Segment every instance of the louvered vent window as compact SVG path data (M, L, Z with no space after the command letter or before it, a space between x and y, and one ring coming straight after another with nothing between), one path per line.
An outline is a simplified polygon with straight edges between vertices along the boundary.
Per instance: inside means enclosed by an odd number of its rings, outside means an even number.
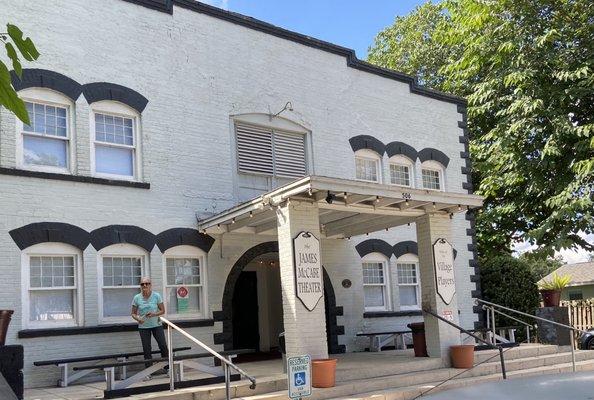
M243 124L236 124L238 168L240 172L272 175L280 177L295 178L304 176L306 172L305 142L303 135Z

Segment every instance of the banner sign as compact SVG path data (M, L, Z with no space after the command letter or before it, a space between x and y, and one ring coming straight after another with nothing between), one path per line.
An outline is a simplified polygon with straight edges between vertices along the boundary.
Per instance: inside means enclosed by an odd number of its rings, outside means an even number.
M453 253L453 249L450 243L445 238L440 238L433 244L434 263L437 291L440 296L446 305L450 304L455 293L454 260Z
M176 292L177 296L177 309L178 313L180 313L187 312L189 307L189 292L187 288L183 286L179 286L181 287L178 287Z
M294 259L296 287L296 295L309 311L313 311L323 295L323 281L322 268L320 258L320 244L318 239L310 232L300 232L293 241Z
M312 395L311 394L311 358L308 354L303 356L291 357L287 359L287 369L288 389L289 399L296 399Z

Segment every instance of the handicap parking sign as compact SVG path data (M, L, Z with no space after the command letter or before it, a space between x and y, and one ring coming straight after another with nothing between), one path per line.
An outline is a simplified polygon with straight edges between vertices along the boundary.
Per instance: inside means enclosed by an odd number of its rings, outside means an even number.
M291 357L287 359L287 370L288 386L289 398L296 399L312 395L311 394L311 384L310 380L311 374L311 358L308 354L303 356Z
M297 386L302 386L306 384L306 379L305 372L298 372L294 374L294 385Z

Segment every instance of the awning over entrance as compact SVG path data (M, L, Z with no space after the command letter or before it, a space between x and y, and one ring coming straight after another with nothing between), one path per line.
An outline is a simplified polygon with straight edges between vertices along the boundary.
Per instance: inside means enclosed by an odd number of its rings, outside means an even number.
M452 214L482 207L482 197L468 194L409 188L383 184L317 176L308 176L273 190L254 199L224 211L214 216L198 221L198 229L205 233L218 234L229 232L259 234L274 234L277 227L277 217L275 209L286 201L299 201L311 203L317 203L322 236L329 238L345 238L386 229L412 222L422 214L441 213Z

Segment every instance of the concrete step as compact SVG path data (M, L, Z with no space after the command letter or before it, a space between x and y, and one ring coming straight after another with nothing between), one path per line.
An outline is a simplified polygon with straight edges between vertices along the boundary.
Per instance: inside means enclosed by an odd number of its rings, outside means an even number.
M387 376L382 376L366 379L358 379L336 383L336 387L325 389L313 389L311 400L336 399L341 398L366 399L369 393L374 396L383 395L393 392L395 397L386 397L386 399L407 399L415 397L424 389L431 388L448 379L453 379L442 385L445 387L459 387L463 385L502 379L499 362L482 364L474 369L461 374L462 370L449 368ZM554 353L537 356L509 360L506 364L507 373L509 378L525 376L532 374L564 372L571 372L571 353ZM577 365L580 370L594 370L594 352L576 353ZM241 398L247 400L275 400L286 399L286 389L279 392ZM365 395L355 395L358 393L365 393ZM401 395L406 397L397 397Z
M543 355L553 354L565 351L567 349L560 349L559 346L553 345L542 345L528 344L515 347L504 349L504 356L506 360L510 360L519 358L532 357ZM498 357L500 351L496 350L482 350L475 352L475 364L483 361L489 358Z

